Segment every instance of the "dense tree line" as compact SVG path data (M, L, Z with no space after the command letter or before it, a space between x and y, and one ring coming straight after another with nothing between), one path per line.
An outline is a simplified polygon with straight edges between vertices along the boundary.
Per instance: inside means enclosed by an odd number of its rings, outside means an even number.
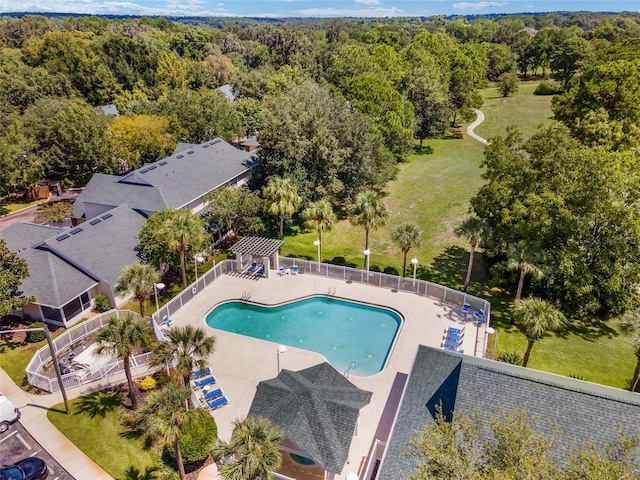
M3 171L0 193L22 192L53 171L73 185L84 185L94 172L121 173L168 154L178 142L198 143L217 136L230 140L260 131L269 145L269 122L286 101L277 97L308 93L309 87L291 92L294 86L312 82L334 95L331 105L338 118L345 109L362 125L359 135L367 138L340 168L365 170L349 177L370 186L380 185L394 176L395 164L413 150L413 138L424 139L442 134L447 126L482 103L476 90L506 74L552 74L572 92L576 87L572 79L588 64L593 83L610 68L624 69L624 65L593 71L593 62L632 62L639 57L640 27L637 15L553 14L542 16L510 16L474 19L433 17L412 19L275 21L269 22L245 19L171 21L165 18L46 17L33 15L0 19L0 162ZM337 172L320 189L340 200L349 199L362 185L347 185ZM593 137L593 122L605 114L596 111L574 127ZM124 118L113 119L92 108L114 102ZM215 88L230 82L241 101L230 103ZM579 101L571 95L557 103L569 119ZM299 187L306 201L311 182L308 178ZM630 135L626 126L615 127L611 135ZM370 152L364 166L348 165L363 158L364 152ZM310 157L321 155L319 144Z

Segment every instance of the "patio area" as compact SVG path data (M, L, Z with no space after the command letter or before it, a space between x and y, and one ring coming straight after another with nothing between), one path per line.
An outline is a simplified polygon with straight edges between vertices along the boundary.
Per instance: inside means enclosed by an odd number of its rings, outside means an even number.
M358 375L357 368L349 373L349 380L359 388L373 392L370 404L361 409L357 433L353 438L348 460L339 479L350 473L363 474L376 439L385 441L392 426L399 400L419 344L441 347L445 330L450 326L465 327L464 348L466 353L481 356L486 339L485 330L486 324L476 325L461 313L461 308L414 294L307 274L274 276L257 280L247 279L244 274L226 274L211 283L171 316L174 327L189 324L207 329L216 337L216 347L208 362L216 373L217 385L223 388L230 404L214 411L220 438L230 439L234 420L247 416L259 382L277 377L278 359L277 344L240 335L212 329L206 325L205 317L216 305L229 300L238 300L250 293L251 302L267 305L274 305L313 295L325 295L329 292L336 297L392 308L401 314L404 319L386 365L380 373L366 377ZM297 371L326 361L322 355L288 345L285 353L280 354L280 368ZM319 478L317 470L301 467L284 454L285 460L281 473L299 480Z

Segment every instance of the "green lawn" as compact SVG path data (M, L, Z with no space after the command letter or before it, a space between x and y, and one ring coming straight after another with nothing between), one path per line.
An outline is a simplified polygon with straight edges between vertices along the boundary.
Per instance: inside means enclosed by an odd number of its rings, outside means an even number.
M409 256L419 258L418 277L458 289L462 288L468 260L468 246L453 234L453 230L467 214L470 200L483 183L480 166L483 156L483 145L465 135L463 139L445 139L425 142L435 150L432 155L415 155L402 165L397 179L387 186L385 199L390 215L387 226L370 234L371 265L392 266L400 270L402 265L402 251L391 242L390 233L393 227L404 221L416 223L423 231L424 247L411 249ZM590 319L597 327L587 328L577 322L562 336L550 335L537 342L532 352L530 367L563 375L578 375L588 380L620 388L628 388L636 361L629 336L620 333L618 321L599 322ZM549 123L552 115L550 107L551 96L534 96L535 82L523 82L517 94L506 98L499 97L496 89L483 90L485 122L476 129L477 133L486 138L504 134L508 125L516 124L526 137L531 135L540 123ZM492 286L479 253L474 268L469 293L488 299L492 304L492 323L500 333L498 351L514 350L524 356L526 339L516 326L509 322L508 308L515 294L515 284L511 292ZM345 257L347 265L363 267L364 230L350 225L348 221L342 219L331 231L323 235L322 261L330 261L337 256ZM315 233L299 233L295 227L285 239L283 254L316 259Z
M36 343L17 343L7 340L2 340L0 343L0 366L11 378L19 386L26 382L26 367L36 351L46 344L46 340Z
M63 403L53 406L48 412L48 418L60 431L64 435L108 473L116 479L147 478L142 475L158 466L158 462L155 450L146 446L143 441L120 426L117 420L117 413L121 404L119 398L115 395L107 391L90 394L70 401L72 414L66 415Z
M497 136L505 136L507 126L516 125L526 138L532 135L540 124L550 124L553 115L551 108L551 96L541 96L532 94L539 82L521 82L519 90L515 95L502 98L496 88L489 88L482 91L484 103L481 109L485 116L485 121L475 129L475 133L487 139Z
M46 202L46 200L25 201L16 197L2 197L0 200L0 216L12 213L19 210L35 205Z

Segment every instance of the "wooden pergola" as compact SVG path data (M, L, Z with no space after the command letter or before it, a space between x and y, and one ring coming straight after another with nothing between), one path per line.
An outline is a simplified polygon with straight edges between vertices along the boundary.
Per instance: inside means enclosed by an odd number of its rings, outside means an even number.
M279 267L278 253L284 242L280 240L276 240L262 237L245 237L232 246L231 250L236 256L236 268L239 273L243 272L252 261L261 261L265 267L264 276L268 278L271 268L277 270Z

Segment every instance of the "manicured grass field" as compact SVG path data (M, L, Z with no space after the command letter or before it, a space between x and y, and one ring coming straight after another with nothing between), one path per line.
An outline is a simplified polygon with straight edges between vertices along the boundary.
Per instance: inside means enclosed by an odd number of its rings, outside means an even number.
M402 165L397 179L387 186L385 200L390 213L388 225L370 234L371 266L392 266L401 271L402 253L389 236L393 227L404 221L415 223L423 230L423 247L409 251L409 259L416 255L419 260L418 277L458 289L462 288L468 260L468 245L454 235L453 230L467 214L470 200L483 183L481 165L484 145L465 136L461 139L444 139L425 142L435 150L432 155L415 155ZM618 320L603 322L590 319L586 323L574 322L570 329L561 335L552 334L537 342L532 352L530 367L562 375L578 375L587 380L620 388L628 388L636 361L629 337L620 332ZM526 138L534 133L539 124L551 122L551 96L533 96L536 82L523 82L517 95L501 98L496 89L483 90L485 122L476 128L476 133L486 138L505 134L507 125L516 124ZM480 253L476 258L469 293L488 299L492 304L492 324L499 332L498 352L512 350L523 356L526 348L526 339L521 331L509 322L509 306L515 295L515 284L511 292L492 286ZM323 234L322 261L330 261L335 257L344 257L348 265L363 268L364 230L350 225L347 220L341 220L331 232ZM296 228L285 237L284 254L316 259L315 232L299 233Z
M146 446L143 441L120 426L117 420L117 411L121 404L117 395L106 392L99 392L75 399L70 401L71 415L66 415L63 403L53 406L48 412L48 418L57 429L115 479L148 478L144 474L157 467L158 462L155 450Z
M4 197L0 199L0 216L12 213L29 207L35 205L46 202L46 200L38 200L27 202L29 201L18 200L13 197Z

